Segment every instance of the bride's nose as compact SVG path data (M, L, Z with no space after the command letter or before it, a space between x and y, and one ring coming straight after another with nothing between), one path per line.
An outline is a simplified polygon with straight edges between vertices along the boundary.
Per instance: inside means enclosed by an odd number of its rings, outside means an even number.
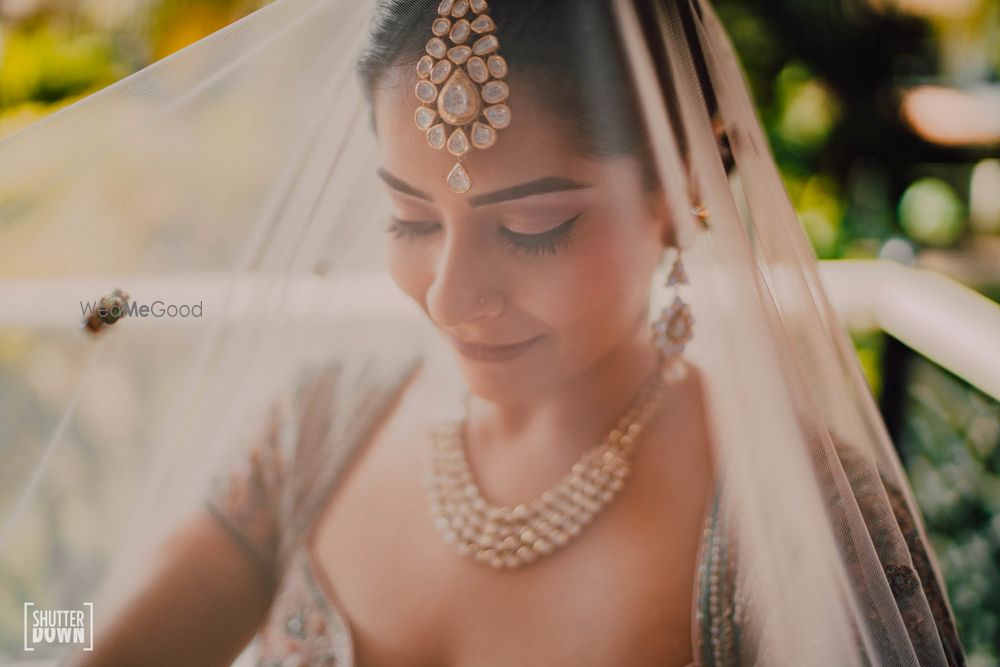
M505 301L502 297L496 274L492 269L490 253L486 246L487 242L476 229L461 229L448 234L445 242L441 246L435 262L434 276L426 295L429 313L438 326L456 328L472 320L495 318L501 314Z

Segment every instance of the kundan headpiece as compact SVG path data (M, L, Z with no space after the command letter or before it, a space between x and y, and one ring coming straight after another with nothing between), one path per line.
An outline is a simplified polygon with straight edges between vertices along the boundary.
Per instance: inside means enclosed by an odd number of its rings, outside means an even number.
M423 104L415 111L415 121L418 128L426 133L427 141L432 148L440 150L445 148L458 159L446 178L449 190L460 194L468 191L473 183L461 160L472 148L487 149L497 141L497 130L509 126L511 118L510 108L505 104L509 94L509 86L504 80L509 70L505 59L498 54L499 40L494 33L496 26L489 14L487 0L441 0L431 28L434 36L426 44L426 53L417 64L418 82L415 89L416 96Z

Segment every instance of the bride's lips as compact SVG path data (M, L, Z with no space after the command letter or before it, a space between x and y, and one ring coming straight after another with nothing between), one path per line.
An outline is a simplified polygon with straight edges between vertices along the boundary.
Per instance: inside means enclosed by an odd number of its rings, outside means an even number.
M460 353L474 360L495 362L509 360L521 354L542 338L542 334L521 342L507 345L489 345L469 343L461 340L453 336L449 336L454 345Z

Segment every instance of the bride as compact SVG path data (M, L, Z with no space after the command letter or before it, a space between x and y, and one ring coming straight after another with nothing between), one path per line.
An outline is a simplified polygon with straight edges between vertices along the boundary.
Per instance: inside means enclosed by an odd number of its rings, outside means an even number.
M620 48L602 27L612 19L602 3L552 3L543 8L493 1L488 13L428 3L386 2L360 67L380 150L378 174L393 202L389 226L389 273L453 348L471 393L461 449L449 440L437 440L443 458L457 453L473 472L458 489L452 482L458 457L439 459L434 475L440 518L431 515L421 482L423 417L446 398L425 364L381 390L393 395L371 437L334 445L362 449L289 558L295 571L277 566L277 535L293 519L254 499L281 496L285 461L266 439L258 460L178 540L167 571L104 637L92 660L84 664L125 663L132 645L164 664L209 663L233 656L251 632L263 624L264 664L286 664L290 641L302 664L687 665L694 657L690 639L695 564L711 482L709 435L696 371L693 367L664 391L635 396L646 377L656 377L660 362L647 325L649 281L672 232L661 191L656 185L635 100L630 99ZM425 77L417 73L439 20L455 26L472 17L466 40L451 32L450 42L474 45L486 22L475 17L505 17L502 55L473 56L510 88L508 122L477 126L464 141L475 143L477 132L489 132L491 149L463 154L471 185L466 190L442 178L457 163L454 151L429 147L427 133L414 126L415 108L439 113L414 95L416 82L445 81L433 70ZM592 23L592 48L609 61L587 85L622 104L583 109L578 54L547 47L546 36L568 22ZM230 618L206 643L186 647L191 629L177 626L154 650L138 630L166 606L184 610L185 626L202 622L201 613ZM525 510L530 500L555 493L563 475L576 465L583 495L489 527L494 505ZM177 576L194 571L211 584L219 607L191 614ZM631 437L634 455L613 455L616 466L588 465L585 455L618 428L616 445ZM451 531L459 516L483 522L457 539L434 528L439 522ZM469 484L488 504L477 512L461 491ZM338 651L322 639L343 634L350 648ZM465 93L442 86L440 107ZM447 58L437 60L455 73L464 71ZM336 410L336 402L321 398L324 410ZM192 586L190 594L204 601L204 590ZM307 412L310 421L331 416Z
M347 202L328 211L346 238L383 238L387 275L424 321L386 316L364 325L275 396L243 448L217 471L201 507L169 534L144 580L99 627L93 653L81 653L77 665L229 664L248 646L260 665L927 665L964 665L947 599L894 453L815 275L815 261L788 205L728 44L707 2L379 0L357 66L363 122L340 127L328 182ZM366 259L344 255L326 269L366 298L357 276ZM315 21L347 24L346 9L323 6ZM366 124L375 140L369 156L352 144ZM375 200L386 203L388 219L365 213ZM346 26L337 53L350 56Z

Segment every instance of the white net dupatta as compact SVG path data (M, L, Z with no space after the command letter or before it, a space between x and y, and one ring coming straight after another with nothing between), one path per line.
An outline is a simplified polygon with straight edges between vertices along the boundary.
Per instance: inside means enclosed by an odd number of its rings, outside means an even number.
M396 287L433 248L479 248L450 289L522 289L520 302L480 338L506 343L530 331L579 335L581 328L552 325L570 299L539 298L574 252L515 254L508 242L567 207L560 202L488 217L483 206L441 205L444 178L454 161L445 149L434 152L414 126L416 60L423 53L438 2L280 0L1 142L0 147L0 423L4 449L0 480L0 660L21 655L24 602L59 610L93 600L100 626L131 594L166 536L203 502L213 477L243 456L268 404L298 386L302 366L392 356L413 349L453 354L424 316L443 313L441 287L419 308ZM719 490L704 539L691 617L694 658L698 665L964 665L947 599L905 477L852 350L818 279L815 259L782 185L731 46L710 5L700 1L565 0L541 2L494 0L499 52L510 54L509 91L513 111L492 148L466 156L474 198L511 162L524 171L579 165L581 180L621 158L646 153L691 281L683 293L695 316L696 335L684 353L701 370ZM399 121L421 144L389 167L417 184L408 217L465 232L472 224L524 226L501 246L493 234L435 246L433 240L387 239L386 221L401 214L386 197L384 136L355 67L367 44L373 13L419 19L420 35L397 34L407 75L378 94L406 91ZM635 97L642 147L618 149L636 138L585 131L566 136L608 145L553 154L551 136L540 131L523 155L509 154L528 121L518 105L535 95L570 96L594 123L631 112L620 98ZM199 306L200 316L126 317L93 335L82 331L83 307L118 288L140 305ZM525 372L495 366L475 377L485 385L509 371L525 392L560 386L573 355L558 347ZM658 317L663 271L655 272L646 297L635 292L633 301ZM610 210L636 210L625 178L617 191L599 178L589 184L621 198ZM619 45L622 65L604 81L590 81L609 72L594 45ZM558 40L538 39L531 22L559 17ZM634 248L636 262L614 264L625 274L663 248ZM538 104L561 123L574 124L567 106ZM578 248L598 223L585 215L579 221ZM611 263L600 254L579 280ZM542 76L551 67L567 68L555 84ZM69 653L52 647L33 656L65 658ZM627 87L627 96L605 95L611 84ZM697 204L709 211L704 224L690 211Z
M719 469L725 488L720 509L733 540L718 547L737 563L725 570L733 589L718 581L719 604L702 609L702 659L717 664L848 665L964 665L947 599L901 466L853 352L847 332L835 316L817 274L816 260L787 196L755 112L734 51L712 8L705 2L617 3L643 94L644 109L654 128L670 117L684 129L655 136L660 171L675 177L674 200L698 198L712 213L705 229L681 209L675 215L689 224L682 234L688 272L697 293L693 308L699 323L698 358L707 375L713 415Z
M93 602L96 637L134 590L173 527L203 504L212 476L229 467L259 428L266 408L303 367L389 334L403 335L413 316L380 267L381 227L359 223L383 217L384 203L377 194L368 116L356 82L355 57L364 40L371 6L322 0L280 0L0 142L0 349L0 402L4 425L0 484L0 660L69 655L58 646L23 652L25 602L37 609L80 609L83 601ZM125 318L93 335L83 330L84 311L118 288L150 314Z

